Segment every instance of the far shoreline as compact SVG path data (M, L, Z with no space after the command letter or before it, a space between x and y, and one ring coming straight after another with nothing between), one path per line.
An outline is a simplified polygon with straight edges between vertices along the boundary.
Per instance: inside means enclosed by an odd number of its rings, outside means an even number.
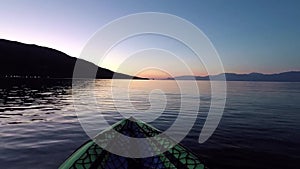
M130 79L122 78L40 78L42 77L37 78L31 77L32 78L20 77L0 77L0 81L11 80L38 80L42 81L46 80L64 80L68 81L79 80L124 80L147 81L195 81L213 81L215 82L222 81L224 80L214 79L173 79L164 79L146 78L134 78ZM299 83L300 81L294 81L272 80L274 81L270 80L225 80L223 81L230 82L270 82L289 83Z

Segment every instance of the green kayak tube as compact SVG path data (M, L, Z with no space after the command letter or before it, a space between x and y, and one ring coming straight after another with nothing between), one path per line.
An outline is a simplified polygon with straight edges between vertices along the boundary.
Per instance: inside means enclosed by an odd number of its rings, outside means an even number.
M133 169L202 169L206 168L203 163L199 160L195 154L185 148L180 144L170 144L175 142L170 137L164 136L161 131L146 123L132 118L122 120L116 123L106 130L100 133L92 140L88 141L80 147L72 154L71 154L59 168L63 169ZM153 155L153 156L142 158L137 158L125 157L121 155L117 155L101 147L117 146L123 151L132 151L133 148L129 146L128 142L126 140L122 140L117 144L114 142L118 136L116 132L130 137L139 138L147 138L152 137L147 145L139 145L139 143L134 144L135 148L141 151L155 151L159 150L159 147L171 147L162 153Z

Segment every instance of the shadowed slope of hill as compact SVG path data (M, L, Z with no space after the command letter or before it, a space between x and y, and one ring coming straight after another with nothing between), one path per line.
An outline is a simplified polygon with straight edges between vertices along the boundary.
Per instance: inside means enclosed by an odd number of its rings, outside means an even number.
M60 51L45 47L41 47L36 45L32 45L11 41L0 39L0 77L11 77L15 76L22 77L28 77L51 78L72 78L73 74L74 68L76 61L80 63L80 68L90 70L88 71L79 72L82 73L76 76L79 78L95 78L91 76L91 72L95 71L96 75L96 78L106 79L116 78L123 79L146 79L144 78L134 77L124 74L120 73L116 73L107 69L101 68L90 62L84 60L71 57Z

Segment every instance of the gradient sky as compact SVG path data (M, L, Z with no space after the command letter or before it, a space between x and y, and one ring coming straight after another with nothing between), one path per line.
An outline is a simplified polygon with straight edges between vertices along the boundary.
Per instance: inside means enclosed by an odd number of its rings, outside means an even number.
M226 72L248 73L253 72L272 73L293 70L300 70L300 1L270 0L254 0L242 1L238 0L180 1L155 0L109 1L59 0L1 0L0 11L0 38L12 40L54 48L64 52L72 56L78 57L85 44L94 33L100 28L111 21L123 16L139 12L160 12L173 14L183 18L189 21L201 29L213 43L219 54L224 66ZM195 70L196 74L205 74L201 67L199 70ZM113 70L116 69L113 65L106 64L105 67ZM141 44L136 42L140 42L144 38L140 38L135 41L135 44ZM162 56L160 62L167 62ZM130 73L123 69L124 73ZM121 49L117 53L122 53Z

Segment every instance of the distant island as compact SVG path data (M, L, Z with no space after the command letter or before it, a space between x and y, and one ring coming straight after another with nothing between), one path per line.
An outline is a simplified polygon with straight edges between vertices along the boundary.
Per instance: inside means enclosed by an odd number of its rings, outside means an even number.
M178 80L217 80L222 80L223 75L225 75L227 81L257 81L276 82L300 82L300 71L288 71L290 72L285 72L273 74L252 73L246 74L228 73L216 75L206 76L180 76L173 78L168 78L167 80L175 79Z
M23 78L72 78L73 74L74 68L76 61L78 62L86 68L97 70L96 77L92 77L92 75L82 75L82 78L113 79L111 78L124 79L148 79L146 78L137 77L119 73L117 73L107 69L99 67L92 63L84 60L75 58L57 50L45 47L34 45L26 44L18 42L0 39L0 56L1 60L0 65L0 78L14 78L18 77Z

